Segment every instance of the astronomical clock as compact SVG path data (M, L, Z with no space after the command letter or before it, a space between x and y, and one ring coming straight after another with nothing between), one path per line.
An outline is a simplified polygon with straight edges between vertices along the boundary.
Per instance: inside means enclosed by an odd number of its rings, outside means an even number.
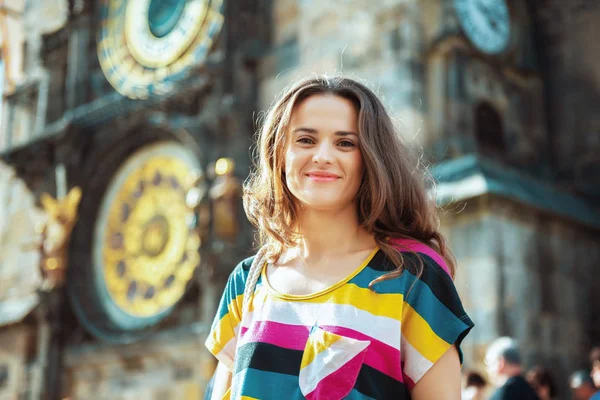
M90 331L103 339L111 341L125 341L137 338L167 315L184 294L201 262L201 239L196 224L195 210L187 202L188 195L196 186L202 171L197 155L175 140L148 144L137 149L115 168L100 168L99 174L92 175L84 190L85 195L80 208L80 220L72 235L72 259L68 282L68 292L76 313ZM110 171L110 178L104 175Z
M104 132L107 143L105 150L95 149L93 157L81 173L83 194L79 218L71 239L71 266L68 271L67 288L70 300L76 315L88 331L105 341L124 342L136 340L146 334L170 313L189 287L201 262L201 239L197 223L197 209L186 202L192 190L197 194L203 179L200 149L183 143L167 124L158 130L144 123L128 132ZM223 24L223 0L102 0L100 10L101 21L97 47L101 68L115 90L131 99L143 99L173 89L193 68L197 71L205 60ZM201 189L200 201L206 192Z
M432 41L432 45L428 53L428 97L430 101L430 129L432 140L431 145L439 158L459 156L468 153L477 153L521 167L534 169L541 162L539 148L544 140L543 94L542 79L536 64L530 19L524 2L511 0L451 0L445 16L446 22L436 21L437 26L446 26L445 31Z
M100 10L100 31L98 37L97 51L101 67L107 79L117 91L127 97L143 99L153 94L162 94L172 89L174 83L183 79L191 67L204 62L223 24L223 0L102 0Z

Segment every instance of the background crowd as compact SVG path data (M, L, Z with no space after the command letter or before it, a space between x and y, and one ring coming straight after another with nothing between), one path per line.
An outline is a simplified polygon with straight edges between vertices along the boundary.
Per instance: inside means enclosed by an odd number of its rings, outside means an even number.
M512 337L502 337L493 342L488 349L485 357L486 375L475 370L464 370L462 400L551 400L555 399L590 400L600 400L600 346L592 348L589 354L589 360L590 364L588 368L573 371L569 377L555 377L546 365L539 365L527 370L522 365L521 353L518 344ZM571 393L565 394L559 393L559 379L566 379Z

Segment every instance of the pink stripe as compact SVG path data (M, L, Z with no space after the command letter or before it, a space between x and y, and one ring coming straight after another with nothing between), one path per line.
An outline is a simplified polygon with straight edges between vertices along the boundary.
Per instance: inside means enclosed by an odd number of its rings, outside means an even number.
M342 399L348 395L353 388L361 368L365 350L357 355L337 370L326 376L318 383L316 388L310 393L306 395L306 400L316 400L320 399L337 400Z
M336 326L329 326L320 326L320 328L328 332L354 339L371 342L367 349L367 352L364 359L365 364L403 383L402 372L400 368L401 359L401 355L399 350L369 336L354 330L348 328Z
M269 321L258 321L252 325L250 329L242 326L241 333L243 343L258 342L272 344L282 348L303 351L309 336L310 328L302 325L292 325Z
M258 321L252 325L250 329L242 326L240 344L255 342L259 342L271 344L287 349L304 351L311 327L299 325L294 325L279 323L271 321ZM328 332L353 339L371 342L368 348L364 359L364 363L381 372L403 383L402 373L400 369L401 355L399 350L369 336L354 330L343 327L326 325L319 327Z
M412 251L424 254L428 256L434 260L438 264L450 275L449 269L444 259L436 252L428 246L422 243L412 239L408 239L392 238L389 243L393 244L398 245L398 250L402 252Z

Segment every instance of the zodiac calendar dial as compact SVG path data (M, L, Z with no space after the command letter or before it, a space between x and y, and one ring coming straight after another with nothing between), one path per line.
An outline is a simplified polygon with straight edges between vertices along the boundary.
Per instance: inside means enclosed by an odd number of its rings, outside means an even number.
M94 258L107 292L114 305L127 314L138 317L147 317L159 314L173 306L183 295L187 286L200 262L200 238L195 226L194 212L186 205L186 196L197 176L199 166L179 144L162 144L143 148L130 157L117 172L102 202L95 237Z

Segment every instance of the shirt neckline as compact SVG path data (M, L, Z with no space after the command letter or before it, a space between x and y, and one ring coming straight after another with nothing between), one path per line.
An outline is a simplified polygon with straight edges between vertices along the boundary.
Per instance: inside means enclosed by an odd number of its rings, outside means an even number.
M294 295L281 292L271 286L270 282L268 280L266 272L267 262L263 265L261 273L261 279L268 291L276 297L286 300L292 300L294 301L312 299L321 296L334 290L344 285L345 284L361 272L371 261L380 249L378 245L355 270L347 276L336 283L320 291L304 295Z

